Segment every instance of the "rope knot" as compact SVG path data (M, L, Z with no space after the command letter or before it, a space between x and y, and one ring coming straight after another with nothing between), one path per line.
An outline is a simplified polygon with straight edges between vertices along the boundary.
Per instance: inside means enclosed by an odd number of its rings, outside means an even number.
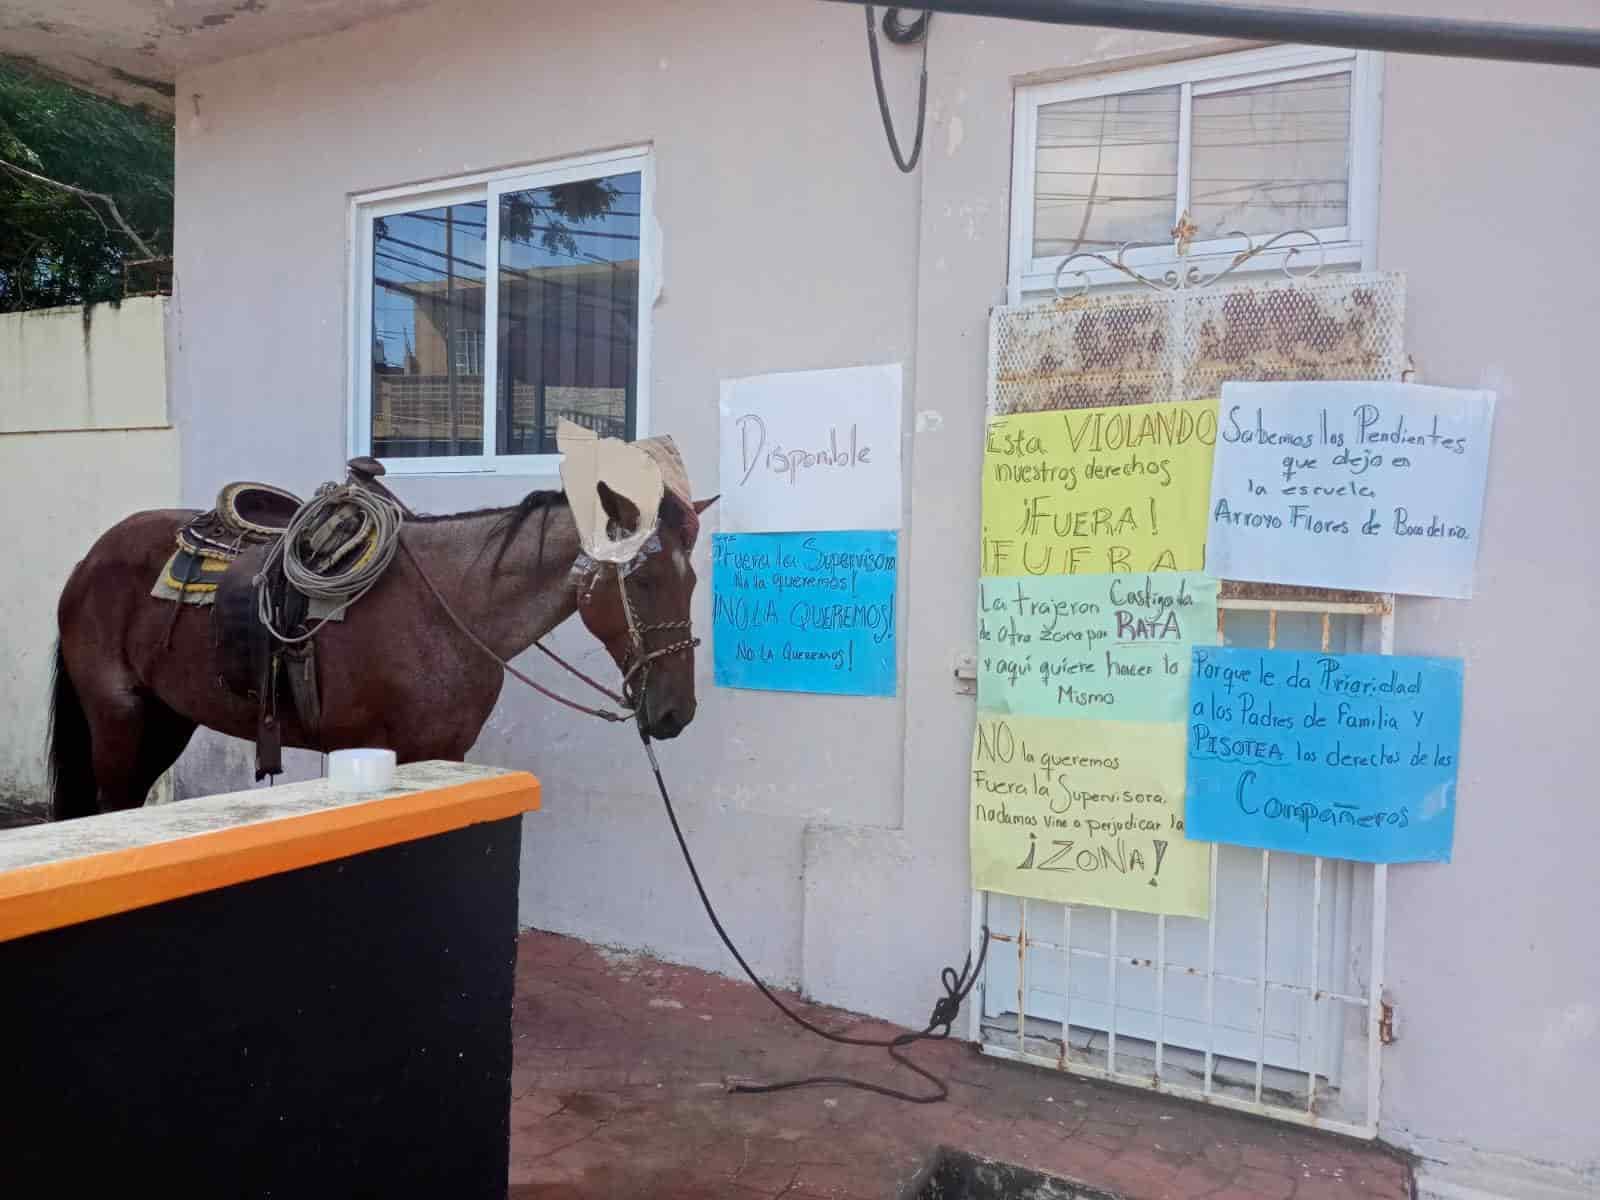
M986 925L982 931L982 939L977 964L974 968L970 948L959 973L947 966L941 970L941 981L946 993L936 1001L924 1035L934 1038L947 1038L965 1000L970 993L982 971L989 944L989 931Z
M949 1036L953 1023L959 1016L961 1000L950 995L939 999L935 1004L928 1025L929 1036L936 1038L944 1038Z

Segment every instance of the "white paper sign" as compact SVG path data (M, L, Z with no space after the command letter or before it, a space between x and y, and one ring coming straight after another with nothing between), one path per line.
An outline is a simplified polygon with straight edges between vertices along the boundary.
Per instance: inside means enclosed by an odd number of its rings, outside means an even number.
M902 376L900 364L773 374L722 381L721 392L721 529L725 532L762 532L900 529L902 522L900 461Z
M1206 573L1225 579L1457 598L1471 597L1495 398L1493 393L1396 382L1225 383L1220 406L1206 551Z

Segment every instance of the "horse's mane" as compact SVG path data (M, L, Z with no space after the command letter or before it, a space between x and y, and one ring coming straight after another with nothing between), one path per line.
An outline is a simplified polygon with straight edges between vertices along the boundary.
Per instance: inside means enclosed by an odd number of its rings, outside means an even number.
M512 542L535 512L541 513L540 556L542 560L545 527L550 509L566 506L568 502L565 491L557 490L534 490L512 506L490 507L443 514L417 514L408 518L408 523L421 524L444 523L482 517L494 517L485 539L485 548L498 540L493 569L498 570L501 560Z
M569 505L565 490L534 490L513 506L491 507L446 514L418 514L407 519L412 523L437 523L481 517L493 517L485 542L485 547L498 540L492 569L497 571L508 548L534 513L540 513L540 548L538 557L542 560L545 534L550 509ZM698 521L692 508L685 508L669 490L663 497L661 519L675 527L697 531Z
M567 504L567 498L564 491L559 490L538 490L531 492L515 505L483 508L447 513L417 513L407 517L408 523L428 524L455 521L487 516L499 516L516 520L520 526L533 511Z

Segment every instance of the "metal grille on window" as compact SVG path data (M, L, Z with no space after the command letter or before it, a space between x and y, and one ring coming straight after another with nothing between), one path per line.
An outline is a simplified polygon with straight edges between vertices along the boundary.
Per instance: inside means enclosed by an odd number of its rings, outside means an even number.
M974 896L974 925L987 924L995 937L969 1033L987 1052L1360 1136L1377 1133L1387 868L1220 845L1211 851L1211 915L1205 920L1024 900L986 892ZM1116 293L994 310L990 330L988 414L1214 398L1227 380L1399 380L1403 371L1404 279L1389 274L1347 274L1227 288ZM1218 635L1226 644L1390 653L1393 645L1393 603L1389 596L1223 582Z

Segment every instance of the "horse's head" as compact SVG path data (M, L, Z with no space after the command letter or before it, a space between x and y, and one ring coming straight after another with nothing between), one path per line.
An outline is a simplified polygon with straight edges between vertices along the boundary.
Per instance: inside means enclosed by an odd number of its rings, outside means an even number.
M618 564L597 562L582 554L578 561L578 610L587 629L602 642L623 673L625 697L642 715L643 729L654 739L674 738L692 721L696 708L690 605L696 577L690 561L698 530L698 517L715 499L694 502L691 508L669 492L663 497L655 530L631 561ZM621 539L640 531L641 513L634 503L601 482L596 485L612 537Z

